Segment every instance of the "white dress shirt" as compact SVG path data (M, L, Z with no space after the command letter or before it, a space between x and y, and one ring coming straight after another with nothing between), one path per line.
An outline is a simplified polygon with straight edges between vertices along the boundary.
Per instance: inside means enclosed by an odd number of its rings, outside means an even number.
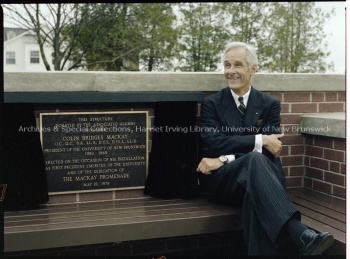
M255 146L253 150L254 152L258 152L262 153L262 144L263 146L262 139L262 134L258 134L256 135L255 136ZM251 90L251 86L248 91L244 96L243 94L243 103L247 108L248 100ZM238 99L239 96L236 94L231 90L232 95L237 106L238 108L240 104L240 103ZM228 158L228 163L229 163L235 160L235 155L231 154L225 156Z

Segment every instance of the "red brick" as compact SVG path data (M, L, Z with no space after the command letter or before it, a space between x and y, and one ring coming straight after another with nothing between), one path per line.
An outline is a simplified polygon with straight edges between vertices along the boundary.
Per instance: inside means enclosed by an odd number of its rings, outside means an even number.
M299 134L297 135L286 135L282 138L281 139L281 140L284 146L285 145L303 145L303 136Z
M346 140L344 139L334 139L334 149L342 150L345 151L346 149Z
M299 155L304 154L304 151L305 149L303 145L294 145L290 146L291 151L290 154L293 155Z
M298 165L302 165L303 163L303 156L288 156L286 157L282 157L282 164L285 166L291 165L289 166Z
M309 135L305 137L305 144L308 145L314 145L314 137Z
M306 167L305 170L305 176L311 178L315 179L324 180L324 174L322 170L317 169L309 167Z
M317 111L317 104L315 103L309 103L307 104L292 104L291 107L291 112L294 113L316 113Z
M105 192L98 192L84 193L80 193L79 196L79 201L82 202L88 201L105 200L112 200L113 198L113 194L111 191L107 191Z
M342 102L346 102L346 96L345 92L338 92L338 101Z
M346 187L345 186L345 176L343 175L341 175L333 173L325 172L325 181L331 183L342 186Z
M302 177L288 177L290 178L286 178L286 186L287 188L294 187L301 187L302 185Z
M344 110L344 104L342 103L319 103L319 111L320 113L325 112L343 112Z
M325 94L323 93L312 93L312 102L324 102L325 98Z
M305 155L310 156L316 157L323 158L323 153L324 149L321 147L306 145L305 150Z
M290 113L290 105L288 104L281 104L281 113Z
M330 171L333 172L337 173L341 173L340 167L340 163L336 162L332 162L331 160L330 165Z
M326 182L315 181L314 179L313 184L313 189L318 191L330 194L332 194L332 188L331 184L325 183Z
M326 102L337 101L337 93L335 92L328 92L325 94L325 98Z
M324 158L330 160L334 161L345 162L345 153L344 151L340 151L328 149L325 149L324 152Z
M309 93L285 93L284 96L284 102L307 102L311 101L311 94Z
M329 170L329 161L322 159L311 157L310 160L310 166L316 168L322 169L325 170Z
M341 165L341 170L339 171L343 174L346 174L346 164L344 163L345 164L341 163L340 167Z
M329 148L333 148L333 143L332 138L324 137L315 137L314 140L314 145L317 146Z
M300 115L283 114L281 114L281 123L286 124L300 124Z
M311 188L313 188L313 180L311 178L307 178L305 176L303 180L304 180L304 187Z
M308 156L304 156L304 165L306 166L310 165L310 157Z
M289 167L289 175L292 176L303 176L304 174L305 169L304 166L293 166Z
M269 93L270 95L278 99L282 102L283 102L283 97L284 93Z
M137 189L135 190L116 190L115 193L115 199L119 199L134 198L144 197L144 194L143 189Z
M65 194L61 195L49 195L49 199L48 204L52 204L67 203L73 203L77 202L76 198L76 194Z
M296 124L286 124L288 125L282 124L283 131L285 135L290 134L297 134L298 132L298 128L299 130L300 125Z
M289 151L289 149L290 147L286 145L283 145L282 148L282 152L281 150L280 156L286 156L291 155Z
M346 199L346 188L335 186L333 186L333 195L341 198Z

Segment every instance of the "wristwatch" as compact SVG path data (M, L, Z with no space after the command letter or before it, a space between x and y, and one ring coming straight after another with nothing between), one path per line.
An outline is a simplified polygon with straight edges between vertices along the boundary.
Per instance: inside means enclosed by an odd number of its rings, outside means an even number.
M219 159L222 163L227 164L228 163L228 159L227 156L223 155L219 157Z

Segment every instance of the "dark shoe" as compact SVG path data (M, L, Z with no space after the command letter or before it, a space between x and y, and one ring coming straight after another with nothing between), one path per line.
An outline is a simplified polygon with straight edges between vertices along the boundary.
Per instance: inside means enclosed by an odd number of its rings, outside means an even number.
M304 245L303 248L299 249L300 255L318 255L322 253L324 251L331 247L334 241L334 237L328 232L322 232L318 234L316 233L312 230L308 229L309 230L305 230L300 238Z

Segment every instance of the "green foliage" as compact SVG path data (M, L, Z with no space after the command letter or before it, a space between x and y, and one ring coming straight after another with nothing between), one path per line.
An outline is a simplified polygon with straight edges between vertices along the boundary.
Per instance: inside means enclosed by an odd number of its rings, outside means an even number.
M259 49L261 63L261 67L268 72L289 72L293 73L310 72L324 72L328 69L333 69L333 64L327 65L324 59L330 54L326 50L327 45L324 41L325 35L322 28L325 21L329 18L332 13L325 14L319 8L315 8L315 3L311 2L277 2L272 4L273 10L270 14L266 27L270 33L266 41L261 41Z
M179 27L181 36L179 39L178 49L179 53L176 57L179 61L177 68L183 71L215 71L217 68L220 61L222 51L228 39L229 34L224 25L226 22L222 3L186 3L181 5L179 9L183 16Z
M50 16L43 15L40 5L22 5L25 11L21 13L16 5L5 5L5 9L11 13L13 19L17 18L19 24L36 32L39 45L50 44L53 48L54 70L63 70L69 62L68 70L81 68L91 70L100 70L115 71L126 70L139 71L216 71L220 69L222 53L225 45L230 41L243 41L251 44L258 49L260 71L271 72L322 72L333 69L333 64L326 64L325 59L329 54L323 26L333 13L324 13L311 2L187 2L183 3L105 3L83 4L47 4ZM40 25L44 21L48 32ZM45 62L45 53L41 51L42 56ZM49 62L45 63L50 70Z
M140 64L142 65L142 70L152 71L153 69L162 70L168 70L171 65L171 59L174 55L177 38L177 30L174 25L176 17L173 11L172 4L166 3L145 3L136 5L133 13L135 26L134 28L140 36L140 41L142 44L139 49Z
M170 4L142 4L116 3L114 4L98 4L94 6L96 14L91 16L91 19L95 21L92 26L86 28L79 38L80 43L77 49L88 39L92 38L97 32L99 36L94 39L92 47L86 52L85 59L85 65L90 70L112 70L116 71L125 70L139 70L140 63L144 70L151 71L155 68L162 69L169 60L173 54L176 38L176 31L172 25L176 18Z
M138 40L138 35L134 35L131 25L130 16L130 5L123 3L118 3L114 4L101 4L85 5L81 7L81 12L84 12L86 8L91 9L90 22L91 20L90 26L84 28L77 39L76 52L80 51L86 42L90 42L90 46L85 52L84 59L80 65L80 66L84 65L90 70L95 70L118 71L123 69L123 60L136 61L137 63L137 59L135 56L135 46Z

